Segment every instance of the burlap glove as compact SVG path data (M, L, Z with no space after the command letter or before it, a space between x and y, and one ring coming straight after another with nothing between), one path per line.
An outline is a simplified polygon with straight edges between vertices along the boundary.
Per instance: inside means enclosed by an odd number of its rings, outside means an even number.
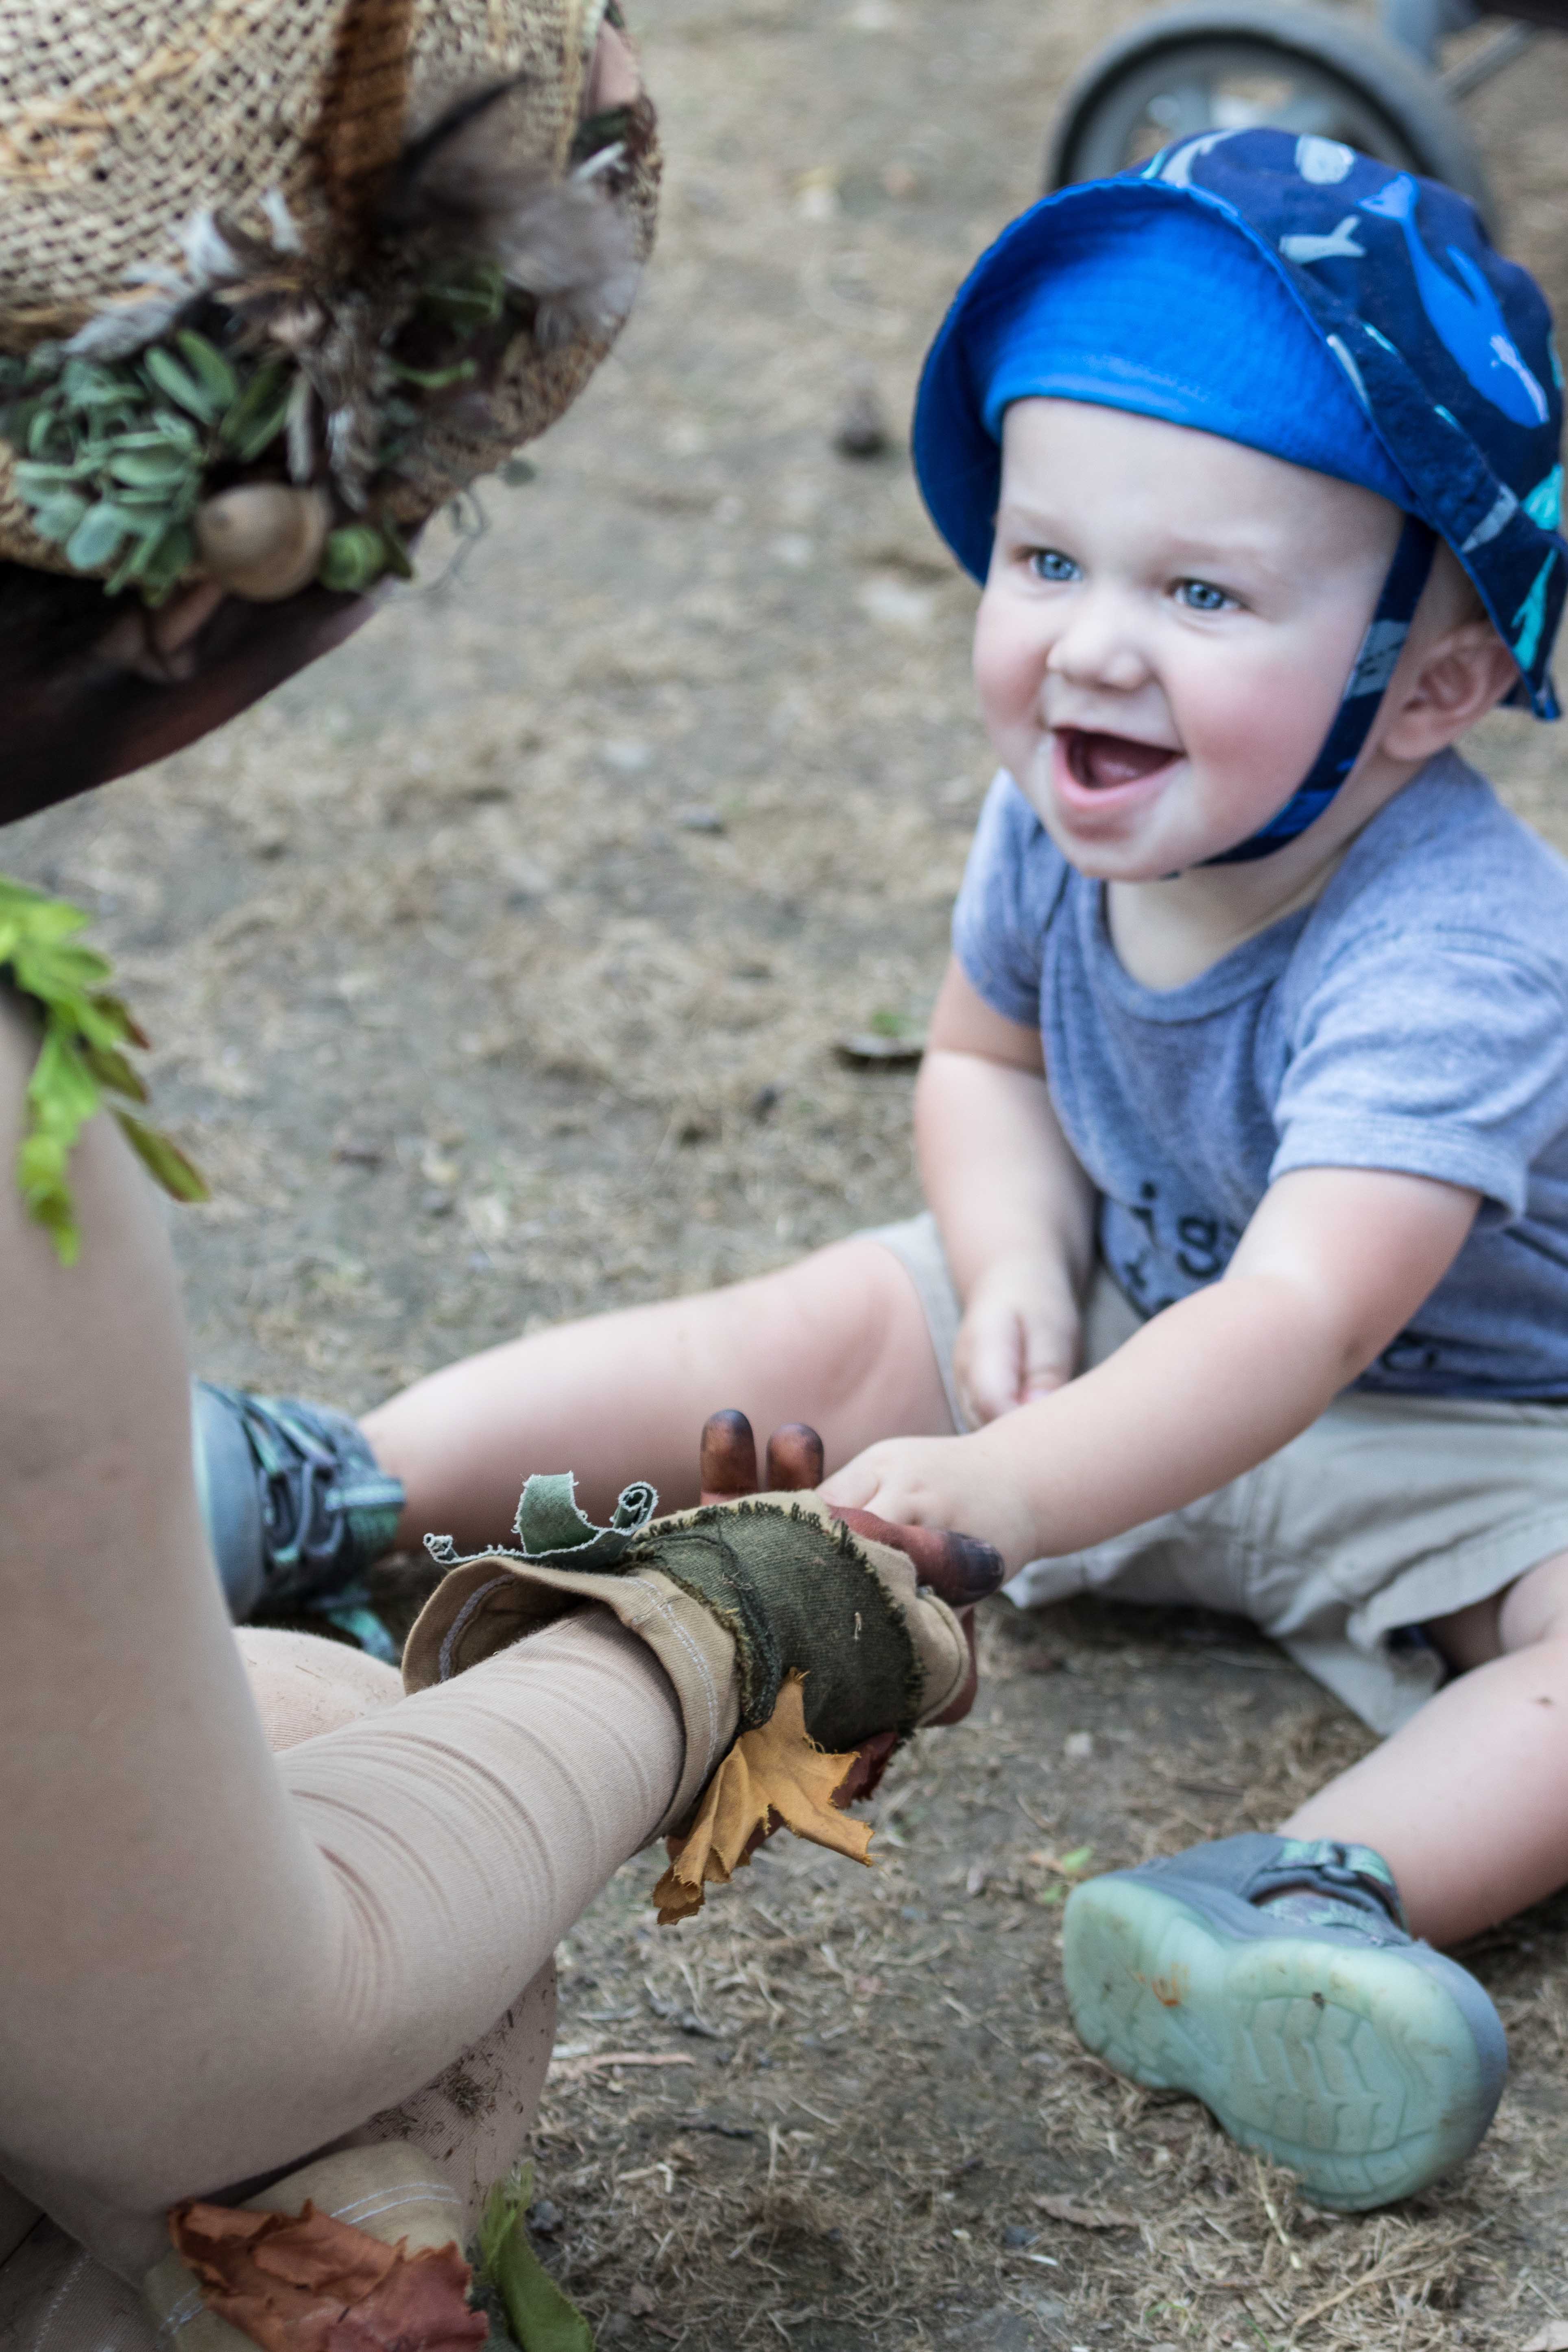
M969 1638L955 1612L995 1589L1005 1571L996 1553L960 1538L889 1528L860 1513L851 1528L810 1491L782 1491L728 1500L656 1520L651 1488L627 1487L608 1529L597 1529L575 1508L571 1477L532 1477L525 1489L516 1522L521 1547L456 1561L448 1547L430 1547L452 1570L416 1622L403 1659L405 1687L414 1691L448 1678L584 1603L603 1604L654 1651L677 1693L686 1732L686 1764L661 1832L678 1830L736 1737L768 1724L788 1675L804 1676L805 1729L820 1748L841 1752L877 1739L883 1753L920 1726L961 1711L973 1676Z

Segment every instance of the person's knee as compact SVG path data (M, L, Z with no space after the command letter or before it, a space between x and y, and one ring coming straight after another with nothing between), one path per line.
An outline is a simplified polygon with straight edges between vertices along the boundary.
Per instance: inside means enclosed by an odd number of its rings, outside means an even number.
M324 1637L280 1629L240 1627L235 1635L269 1748L276 1753L356 1721L395 1702L403 1694L401 1677L394 1666Z

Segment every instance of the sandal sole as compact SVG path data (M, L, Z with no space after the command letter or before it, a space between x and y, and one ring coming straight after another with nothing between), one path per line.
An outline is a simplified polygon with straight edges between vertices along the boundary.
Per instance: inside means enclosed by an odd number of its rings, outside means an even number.
M1063 1968L1075 2025L1085 2044L1121 2074L1147 2087L1185 2090L1203 2101L1229 2137L1294 2172L1311 2202L1341 2210L1366 2210L1414 2192L1459 2164L1483 2136L1494 2114L1506 2069L1506 2046L1489 2001L1457 1965L1434 1953L1354 1946L1314 1935L1236 1936L1172 1893L1113 1874L1073 1891L1064 1917Z

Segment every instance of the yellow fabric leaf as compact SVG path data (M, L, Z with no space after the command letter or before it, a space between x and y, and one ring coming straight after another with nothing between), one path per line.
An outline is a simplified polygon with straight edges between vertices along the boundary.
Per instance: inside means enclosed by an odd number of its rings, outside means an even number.
M691 1830L684 1839L668 1840L670 1865L653 1891L660 1925L672 1924L702 1907L705 1882L727 1882L763 1835L781 1822L797 1835L866 1864L873 1830L834 1808L833 1800L856 1761L854 1753L833 1755L817 1748L805 1728L803 1675L793 1672L785 1680L768 1724L740 1738L713 1777Z

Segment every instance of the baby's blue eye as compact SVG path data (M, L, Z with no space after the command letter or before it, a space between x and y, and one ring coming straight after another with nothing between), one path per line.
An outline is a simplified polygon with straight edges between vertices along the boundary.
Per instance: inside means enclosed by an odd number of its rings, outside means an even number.
M1078 567L1070 559L1056 550L1039 549L1031 551L1029 558L1030 568L1039 579L1051 582L1067 582L1078 577Z
M1185 580L1177 583L1176 593L1178 600L1189 609L1203 613L1212 613L1223 610L1234 601L1227 593L1211 583L1199 580Z

